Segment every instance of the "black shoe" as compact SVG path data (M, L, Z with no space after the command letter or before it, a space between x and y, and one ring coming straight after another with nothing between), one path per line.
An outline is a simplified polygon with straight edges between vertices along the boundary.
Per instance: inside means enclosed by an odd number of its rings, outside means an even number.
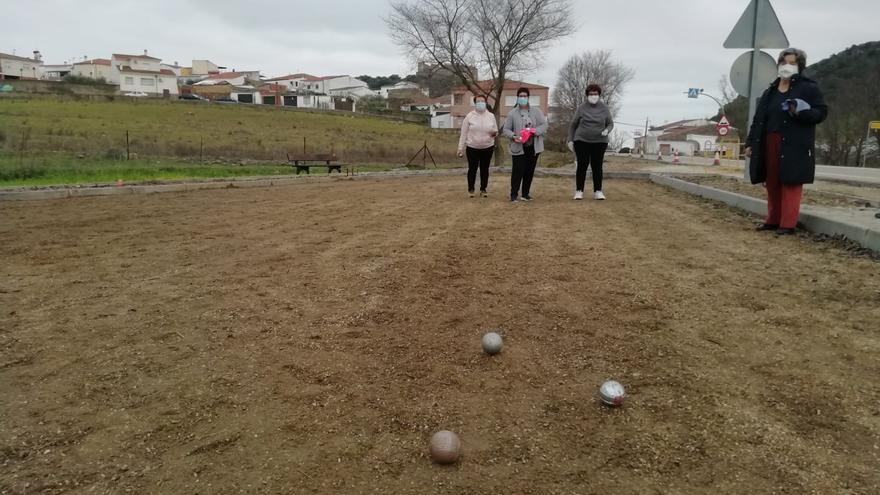
M510 202L519 202L518 198L515 196L511 196L510 198Z
M473 190L469 190L468 193L470 198L472 198L476 195L475 194Z
M757 227L756 228L757 231L764 231L775 230L779 229L779 225L763 223Z
M796 231L795 230L794 228L780 228L775 231L776 235L780 236L787 235L794 235Z
M487 198L488 196L487 191L485 190L481 190L480 193L481 198Z
M524 196L520 199L523 201L527 201L526 202L532 201L532 197L530 196Z

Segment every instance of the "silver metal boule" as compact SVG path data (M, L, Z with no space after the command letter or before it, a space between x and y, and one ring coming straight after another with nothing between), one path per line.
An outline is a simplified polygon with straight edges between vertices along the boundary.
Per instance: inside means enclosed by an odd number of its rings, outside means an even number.
M618 407L622 405L626 397L626 393L623 385L616 381L610 380L602 384L599 391L599 395L602 402L607 405L614 407Z
M429 449L432 460L439 464L452 464L458 461L460 455L461 443L459 437L453 432L446 430L442 430L435 433L430 440Z
M497 333L493 332L490 332L485 334L482 338L482 347L485 352L490 355L494 355L501 352L503 345L503 341L501 336Z

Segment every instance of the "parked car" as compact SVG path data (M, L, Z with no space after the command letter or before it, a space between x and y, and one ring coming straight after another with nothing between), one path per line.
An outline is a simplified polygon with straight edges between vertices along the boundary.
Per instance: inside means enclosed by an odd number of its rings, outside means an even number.
M212 101L218 103L222 103L226 104L233 103L238 103L238 101L233 99L230 97L222 97Z
M147 93L140 91L134 91L126 93L125 92L124 96L131 97L147 97L148 95Z
M190 100L203 101L206 99L198 95L190 93L185 93L187 94L180 94L179 97L180 100Z

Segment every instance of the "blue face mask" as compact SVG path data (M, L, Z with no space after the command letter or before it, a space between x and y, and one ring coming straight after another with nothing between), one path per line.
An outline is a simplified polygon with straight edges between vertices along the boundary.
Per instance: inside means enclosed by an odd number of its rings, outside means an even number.
M488 108L486 103L487 102L479 101L475 103L475 107L477 111L484 111Z
M525 106L529 104L529 98L527 97L518 97L517 102L519 106Z

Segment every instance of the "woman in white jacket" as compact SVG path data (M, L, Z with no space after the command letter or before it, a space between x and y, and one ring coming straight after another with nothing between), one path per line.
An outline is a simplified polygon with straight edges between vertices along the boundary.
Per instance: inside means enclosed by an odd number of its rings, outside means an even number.
M489 174L489 168L493 153L498 129L494 114L487 111L487 102L485 96L474 96L475 109L469 113L462 122L461 133L458 149L458 156L462 157L466 154L468 162L468 194L474 198L477 169L480 171L480 191L481 197L487 197L487 189Z

